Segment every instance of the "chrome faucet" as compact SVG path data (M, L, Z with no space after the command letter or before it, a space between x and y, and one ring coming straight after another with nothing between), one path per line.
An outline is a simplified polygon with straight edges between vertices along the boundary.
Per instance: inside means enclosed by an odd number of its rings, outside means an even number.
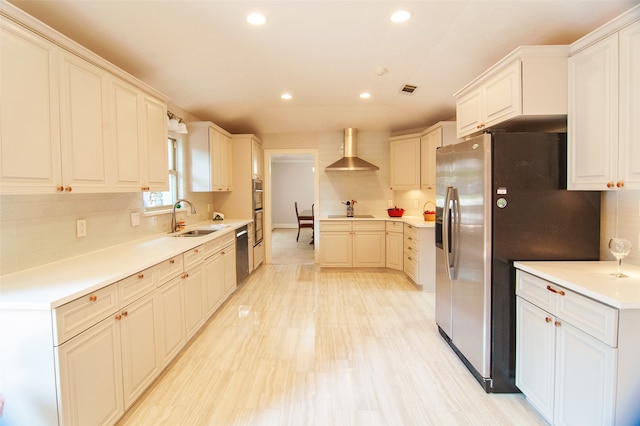
M195 214L196 210L193 206L188 200L184 199L178 199L173 206L172 212L171 233L173 233L177 231L176 214L176 207L181 203L185 203L189 205L191 209L191 214Z

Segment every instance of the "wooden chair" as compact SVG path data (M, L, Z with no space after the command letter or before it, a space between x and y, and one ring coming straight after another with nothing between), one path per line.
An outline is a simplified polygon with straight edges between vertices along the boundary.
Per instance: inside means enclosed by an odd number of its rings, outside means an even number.
M295 210L298 223L298 231L296 241L300 240L299 239L300 231L301 228L312 228L312 238L310 244L314 243L313 239L314 221L314 206L312 203L311 215L300 215L298 209L297 202L294 202Z

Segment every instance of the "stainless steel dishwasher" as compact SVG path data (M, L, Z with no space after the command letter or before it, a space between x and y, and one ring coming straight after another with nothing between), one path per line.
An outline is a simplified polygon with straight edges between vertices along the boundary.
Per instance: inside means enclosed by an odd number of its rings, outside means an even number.
M237 285L240 285L246 278L249 274L249 264L248 231L247 226L244 226L236 230L236 267Z

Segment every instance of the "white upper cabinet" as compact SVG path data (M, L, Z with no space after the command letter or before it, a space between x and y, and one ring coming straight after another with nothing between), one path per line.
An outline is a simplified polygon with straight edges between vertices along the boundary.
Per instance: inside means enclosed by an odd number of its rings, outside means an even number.
M140 103L141 94L139 89L122 81L113 80L110 85L112 135L113 181L114 186L125 191L139 190L142 185L141 165L143 154L142 133L139 124L142 121Z
M166 103L151 96L144 94L142 98L142 108L143 152L142 163L143 191L165 191L169 189L168 176L168 163L167 108Z
M557 123L564 122L567 112L567 68L568 46L521 46L455 94L457 118L457 136L460 138L492 128L499 124L504 127L516 129L524 123L541 122Z
M252 157L252 178L264 180L264 174L263 170L264 168L263 164L264 160L264 153L261 140L252 136L251 141L252 149L251 147Z
M66 192L106 192L108 183L109 155L108 128L102 124L108 122L108 82L106 72L70 53L64 53L61 58L60 91L61 138L62 156L63 184Z
M390 185L392 190L407 190L420 188L420 134L412 134L410 135L394 137L390 138Z
M166 104L160 94L101 58L22 13L17 21L26 21L20 24L4 17L0 22L0 49L2 53L0 64L0 119L2 123L0 131L0 193L119 192L125 191L162 190L167 189ZM31 31L29 25L36 27L41 35Z
M191 191L196 192L232 191L232 148L231 135L220 127L210 122L191 122L189 126L190 163L191 173Z
M421 144L420 153L421 157L420 166L421 189L427 189L435 188L436 182L436 152L437 148L453 144L457 142L456 133L456 122L449 121L443 122L436 123L436 124L425 130L421 137Z
M575 52L569 61L568 167L568 188L575 190L593 190L640 189L640 123L637 119L640 113L640 20L598 40L588 45L589 35L575 43Z
M0 153L0 192L5 193L54 193L61 185L60 141L59 136L59 117L57 69L57 47L49 42L14 24L3 18L0 22L0 49L2 56L0 63Z

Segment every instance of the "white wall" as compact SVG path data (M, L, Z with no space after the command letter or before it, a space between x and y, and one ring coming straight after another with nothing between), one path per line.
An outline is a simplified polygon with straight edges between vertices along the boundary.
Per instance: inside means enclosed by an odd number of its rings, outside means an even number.
M272 200L271 207L271 213L272 223L274 228L297 228L297 221L295 213L294 202L298 201L298 207L299 211L306 210L310 210L314 200L314 178L313 161L287 161L286 159L282 161L271 162L271 181L272 187L271 196Z

